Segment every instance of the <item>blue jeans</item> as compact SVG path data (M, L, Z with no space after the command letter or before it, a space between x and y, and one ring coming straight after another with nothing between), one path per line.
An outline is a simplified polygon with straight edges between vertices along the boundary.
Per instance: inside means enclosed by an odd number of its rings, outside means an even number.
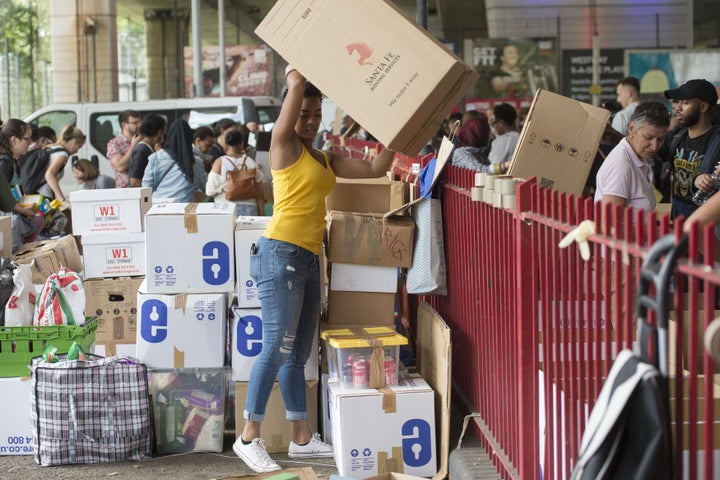
M672 201L671 214L671 218L675 218L681 215L684 215L686 220L698 207L697 205L685 203L674 199Z
M256 282L261 303L263 340L262 349L251 371L248 388L244 417L247 421L260 422L264 419L265 410L276 376L286 406L286 419L292 421L307 419L306 390L304 368L312 349L317 347L313 342L319 319L320 307L320 273L318 256L307 250L289 243L261 237L257 244L257 251L250 256L250 274Z

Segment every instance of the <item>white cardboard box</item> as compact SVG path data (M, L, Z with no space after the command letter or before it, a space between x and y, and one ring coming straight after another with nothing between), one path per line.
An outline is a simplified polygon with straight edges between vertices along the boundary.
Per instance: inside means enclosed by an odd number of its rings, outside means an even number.
M335 458L339 474L359 479L364 479L392 469L392 464L402 462L403 473L431 478L437 471L434 401L434 392L420 376L405 376L400 378L400 384L383 390L343 388L333 383L329 384L329 405Z
M249 381L250 372L262 348L262 318L260 309L241 309L233 306L232 311L231 342L231 358L232 372L231 379L236 382L243 381ZM315 381L319 380L319 337L317 329L313 343L314 347L305 366L305 379Z
M370 265L351 264L335 262L331 264L331 270L330 289L337 291L373 292L384 293L396 293L397 289L398 277L397 267Z
M260 308L260 303L255 282L251 277L249 267L250 249L252 244L256 243L261 236L271 218L266 216L262 217L244 216L237 217L235 228L235 245L237 288L238 305L243 308Z
M72 230L74 235L83 235L95 233L142 232L144 228L143 218L152 205L152 189L144 187L132 188L103 189L93 190L79 190L70 192L69 198L71 203Z
M138 322L136 342L136 357L152 368L219 368L224 366L226 346L226 337L227 293L177 294L160 294L147 292L145 280L138 291Z
M0 418L0 455L34 455L30 412L31 402L31 382L29 377L15 377L11 378L0 378Z
M192 293L233 292L235 282L233 237L234 233L234 203L167 203L159 205L154 205L146 215L146 273L148 293Z
M101 278L125 276L144 276L146 271L145 250L145 234L141 232L134 232L130 233L104 234L90 234L81 236L81 241L83 248L84 278Z

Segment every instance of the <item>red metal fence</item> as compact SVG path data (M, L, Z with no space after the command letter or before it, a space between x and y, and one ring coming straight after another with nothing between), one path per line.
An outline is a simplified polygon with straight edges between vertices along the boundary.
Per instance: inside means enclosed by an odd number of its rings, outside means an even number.
M446 320L452 331L454 389L478 415L475 432L503 478L568 479L577 458L580 440L590 411L618 351L635 345L635 300L640 266L651 244L672 230L679 239L683 223L670 224L669 217L595 204L590 200L539 188L533 178L517 185L515 208L501 208L473 199L475 172L448 165L440 190L443 205L448 295L424 297ZM671 414L678 478L717 478L720 474L720 375L714 375L712 359L703 349L703 332L716 315L716 288L720 283L720 274L713 268L714 236L710 229L690 231L689 253L678 265L671 294L670 363ZM583 220L594 220L598 234L589 236L590 260L582 260L575 245L560 250L559 241ZM411 163L424 163L428 158L397 156L393 171L397 178L408 178Z

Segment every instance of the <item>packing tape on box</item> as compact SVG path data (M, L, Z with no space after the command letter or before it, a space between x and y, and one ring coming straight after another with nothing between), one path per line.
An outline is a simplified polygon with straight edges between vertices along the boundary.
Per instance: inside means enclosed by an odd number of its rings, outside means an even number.
M397 406L396 395L392 388L385 387L377 390L382 394L382 408L384 413L397 413Z
M185 207L184 218L184 226L187 233L198 233L197 212L196 214L198 203L190 203Z
M471 197L472 201L482 201L483 197L483 187L480 187L476 186L471 188Z
M485 186L486 176L487 178L487 173L485 172L479 172L475 174L475 181L474 185L477 187L481 187Z

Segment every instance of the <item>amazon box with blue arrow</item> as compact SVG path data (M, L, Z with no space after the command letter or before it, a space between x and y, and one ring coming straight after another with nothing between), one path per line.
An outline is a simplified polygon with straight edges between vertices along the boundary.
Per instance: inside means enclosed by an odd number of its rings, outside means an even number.
M335 0L285 0L277 2L255 31L257 35L383 144L391 149L410 155L416 155L437 132L446 116L457 106L478 77L476 72L409 18L391 2L383 0L360 0L339 2Z

